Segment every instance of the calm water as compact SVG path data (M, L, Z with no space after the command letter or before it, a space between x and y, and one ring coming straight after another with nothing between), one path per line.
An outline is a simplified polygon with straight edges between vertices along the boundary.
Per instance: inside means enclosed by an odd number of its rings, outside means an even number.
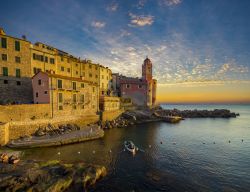
M240 113L240 117L229 119L187 119L178 124L173 125L164 123L156 123L144 124L128 128L107 130L103 139L77 144L54 148L28 150L24 151L24 157L28 159L58 159L68 162L73 162L84 161L90 163L105 165L109 171L109 175L104 179L98 183L92 191L196 191L250 191L250 105L229 105L225 106L213 105L163 105L164 108L192 109L203 109L226 108L235 112ZM135 156L123 151L123 144L124 140L133 140L136 145L141 149ZM60 151L61 155L56 155Z

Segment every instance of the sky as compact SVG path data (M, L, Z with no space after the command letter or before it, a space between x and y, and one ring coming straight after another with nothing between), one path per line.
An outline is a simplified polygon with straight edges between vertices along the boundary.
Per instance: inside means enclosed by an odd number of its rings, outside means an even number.
M19 37L26 35L27 39L34 43L38 41L58 48L78 57L86 58L109 67L114 72L118 72L130 76L141 77L141 66L147 55L153 63L153 75L158 81L157 98L158 102L174 103L197 102L206 102L211 103L222 102L235 103L240 102L245 103L250 101L250 0L244 0L111 0L27 0L23 1L15 0L10 0L1 2L0 27L4 28L7 34Z

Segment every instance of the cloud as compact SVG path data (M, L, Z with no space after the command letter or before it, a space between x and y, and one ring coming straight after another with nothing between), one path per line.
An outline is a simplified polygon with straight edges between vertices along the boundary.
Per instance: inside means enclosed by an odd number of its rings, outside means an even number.
M119 6L120 5L116 2L114 2L110 4L107 8L108 11L113 12L117 11L117 10Z
M97 21L93 21L91 24L92 27L98 28L102 28L106 26L106 23L105 22Z
M145 6L146 0L139 0L136 7L139 9L141 9Z
M132 35L131 34L129 31L122 29L120 31L120 37L124 37Z
M161 5L170 6L175 6L183 2L180 0L159 0L159 4Z
M153 24L154 20L154 17L150 15L136 15L132 13L129 13L130 19L131 19L130 22L129 26L137 26L142 27L148 25L149 25L149 26Z

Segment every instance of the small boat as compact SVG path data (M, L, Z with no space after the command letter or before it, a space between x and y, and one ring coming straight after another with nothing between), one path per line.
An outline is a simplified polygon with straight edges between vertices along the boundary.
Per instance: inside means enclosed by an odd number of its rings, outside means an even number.
M125 149L132 153L135 153L136 149L136 148L133 142L131 141L125 141L124 143Z

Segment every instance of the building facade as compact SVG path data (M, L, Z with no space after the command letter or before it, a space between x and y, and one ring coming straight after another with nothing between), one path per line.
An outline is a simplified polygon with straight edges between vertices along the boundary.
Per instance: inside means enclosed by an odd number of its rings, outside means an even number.
M156 98L157 80L153 78L152 71L153 73L153 67L152 63L150 59L146 58L143 63L142 68L142 77L140 78L136 78L128 77L121 75L117 74L119 73L112 74L112 86L115 95L120 96L124 98L128 98L132 99L133 104L139 106L144 106L151 107L155 105L156 103Z
M32 95L31 72L30 48L31 43L24 38L22 39L17 38L6 35L2 28L0 30L0 94L0 103L4 104L7 103L28 103L32 102Z
M33 95L34 99L34 103L39 104L46 104L46 103L51 105L51 111L52 117L58 116L71 115L82 115L89 114L87 115L95 114L99 109L99 99L97 89L98 91L98 84L84 80L81 78L73 78L65 76L43 72L39 72L32 77Z
M97 84L97 93L98 97L111 95L111 90L112 72L110 69L99 64L94 63L90 60L83 60L61 50L40 42L33 44L31 42L27 41L25 37L22 39L17 38L6 35L2 28L0 30L0 104L11 103L31 103L35 102L35 98L33 98L32 83L31 77L41 71L52 74L73 78L77 78Z

